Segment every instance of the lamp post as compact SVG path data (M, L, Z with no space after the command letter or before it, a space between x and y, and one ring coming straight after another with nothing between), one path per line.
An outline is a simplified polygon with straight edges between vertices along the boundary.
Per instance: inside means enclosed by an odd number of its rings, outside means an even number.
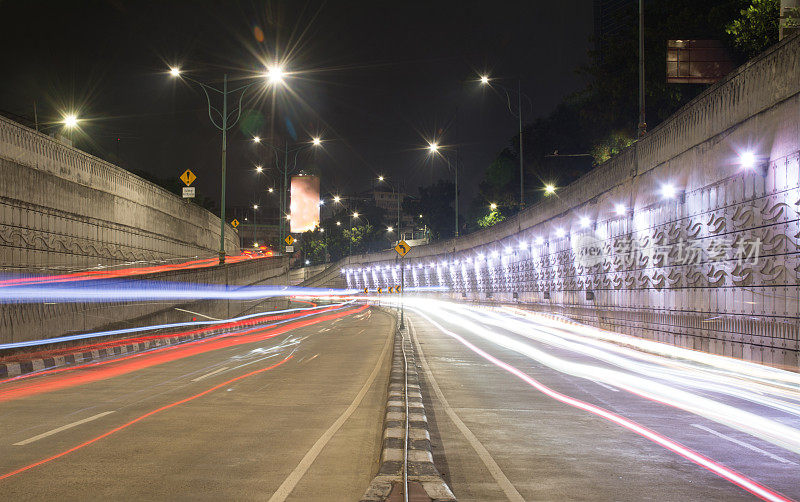
M429 143L428 148L430 155L441 155L447 162L448 170L449 170L454 172L455 186L454 207L455 205L455 237L459 237L459 205L458 174L458 167L452 168L449 157L441 152L441 148L436 141Z
M254 247L258 247L257 245L258 241L257 236L257 211L259 206L255 203L253 206L253 235Z
M400 193L398 188L394 184L387 181L385 177L382 175L378 177L378 181L387 184L393 190L393 195L396 199L396 218L397 220L396 227L398 239L398 243L402 238L401 226L400 211Z
M214 126L222 132L221 170L220 225L219 265L225 264L226 185L226 164L227 142L227 131L234 127L241 116L242 102L248 88L261 81L257 80L233 89L228 89L228 75L224 73L222 89L209 85L184 75L180 69L173 66L170 70L170 75L175 78L180 78L198 85L203 91L207 99L209 119ZM284 72L280 66L275 65L268 68L264 76L269 84L276 85L283 82ZM240 94L238 104L235 109L229 112L228 107L228 95ZM222 96L222 111L212 105L210 91ZM234 113L237 114L233 120L229 120ZM217 113L217 120L212 112Z
M481 85L499 88L505 92L507 108L511 115L518 119L519 153L520 196L520 210L524 209L524 156L523 133L523 120L521 102L523 95L532 106L532 102L530 98L521 92L521 80L517 79L518 86L516 91L517 95L517 112L514 111L511 104L510 92L515 92L497 83L492 83L488 75L483 75L479 77Z
M280 240L285 237L284 218L287 214L286 209L287 203L288 179L288 175L294 172L297 166L297 159L300 151L309 146L318 147L322 146L322 139L319 137L313 137L310 142L304 142L290 147L287 140L282 149L270 143L263 141L258 135L252 139L254 143L270 148L274 152L276 166L283 175L283 184L279 201L281 216L279 220L279 226ZM278 157L279 151L284 154L283 168L281 168ZM290 153L294 153L294 161L290 170L288 158Z

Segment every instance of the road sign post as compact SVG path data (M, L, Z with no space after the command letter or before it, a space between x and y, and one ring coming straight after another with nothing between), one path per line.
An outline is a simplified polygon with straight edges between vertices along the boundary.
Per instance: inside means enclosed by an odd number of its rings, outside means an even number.
M404 256L411 250L411 246L401 239L394 248L399 256L400 267L401 271L400 300L400 311L401 315L400 320L400 329L405 329L404 320L404 288L405 290L404 281L404 272L405 268L404 263Z

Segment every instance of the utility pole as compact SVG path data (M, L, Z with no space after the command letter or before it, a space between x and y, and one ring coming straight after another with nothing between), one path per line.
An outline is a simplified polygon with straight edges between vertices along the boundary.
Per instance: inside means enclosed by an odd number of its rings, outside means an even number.
M522 96L521 89L521 79L518 79L518 113L519 135L519 153L520 175L520 212L524 207L524 176L523 159L524 155L523 153L524 149L523 144L523 128L522 124L523 122L522 115L521 100Z
M644 54L644 23L643 0L639 0L639 86L639 113L638 134L638 138L642 138L646 133L647 125L645 119L645 91L644 68L645 55Z

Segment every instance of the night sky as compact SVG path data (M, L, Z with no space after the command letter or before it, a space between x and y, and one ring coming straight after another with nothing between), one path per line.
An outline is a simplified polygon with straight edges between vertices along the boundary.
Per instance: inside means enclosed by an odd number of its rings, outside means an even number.
M326 140L323 151L300 154L300 165L320 170L324 193L346 193L369 188L378 173L403 183L414 194L418 185L449 177L444 161L431 162L422 147L434 136L452 152L456 146L462 163L462 202L468 203L484 170L517 131L516 119L505 109L505 96L479 85L478 74L487 72L499 83L516 88L517 77L534 104L523 109L526 118L547 114L565 95L580 88L583 81L574 71L586 62L592 33L592 2L585 0L500 2L445 1L211 2L195 1L0 1L1 60L0 110L32 119L35 101L40 123L56 123L62 111L77 109L82 120L78 145L132 170L141 169L163 178L176 177L188 167L198 175L198 192L219 198L220 134L209 122L205 98L199 89L169 77L167 69L174 64L196 79L219 86L226 71L236 86L251 82L275 57L285 61L290 76L285 87L273 90L257 83L244 98L245 116L229 135L229 203L264 202L270 174L256 178L254 164L273 165L265 149L257 150L250 139L256 133L281 144L294 132L299 142L319 133Z

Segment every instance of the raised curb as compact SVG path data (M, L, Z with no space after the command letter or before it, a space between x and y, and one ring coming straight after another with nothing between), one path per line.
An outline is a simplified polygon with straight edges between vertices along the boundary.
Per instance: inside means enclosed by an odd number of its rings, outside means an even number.
M384 425L381 465L378 473L369 486L361 500L363 502L373 502L386 501L391 493L393 486L403 481L403 466L405 435L405 398L404 389L405 379L403 353L404 347L408 368L408 404L409 410L408 457L408 483L419 482L432 502L455 502L456 498L434 465L427 419L420 389L415 350L406 329L402 330L398 328L395 335L392 364Z
M170 337L159 338L133 343L62 355L16 362L0 363L0 379L11 378L38 371L63 367L68 367L74 364L83 364L103 360L110 357L119 356L142 352L156 348L179 344L211 337L221 333L226 330L211 330L206 332L187 335L178 335Z

